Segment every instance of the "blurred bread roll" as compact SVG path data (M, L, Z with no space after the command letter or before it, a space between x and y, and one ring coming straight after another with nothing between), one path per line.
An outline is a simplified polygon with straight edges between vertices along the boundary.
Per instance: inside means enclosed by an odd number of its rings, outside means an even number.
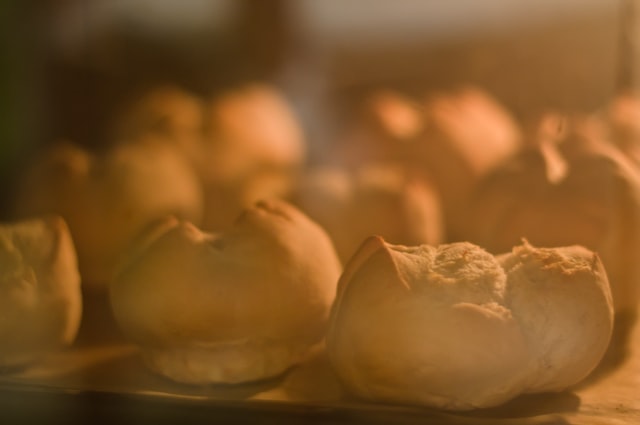
M599 116L608 130L610 139L636 166L640 166L640 93L627 92L619 94L612 99L601 112Z
M412 160L412 156L416 147L416 141L424 127L424 119L418 104L402 93L391 89L379 89L371 92L359 101L352 116L347 115L346 122L334 145L330 147L329 162L333 165L349 169L383 164L388 165L406 164Z
M148 225L161 217L171 214L199 223L202 213L202 189L192 170L174 150L153 138L147 138L113 146L102 152L93 153L70 143L57 144L42 152L25 171L18 190L14 208L16 217L22 217L45 213L61 214L68 224L76 245L80 270L85 288L104 289L111 277L119 256L134 237Z
M112 140L134 140L152 136L175 147L187 158L190 163L195 164L201 160L200 151L204 135L204 115L205 103L201 97L175 85L158 85L150 88L132 99L118 111L110 130Z
M607 271L617 313L634 316L640 298L640 265L635 258L635 253L640 251L640 176L627 158L603 139L598 125L588 119L563 120L554 137L545 131L541 135L542 139L511 158L484 178L476 188L467 209L467 239L484 247L493 253L505 252L525 238L535 245L551 247L579 244L598 253Z
M272 198L283 198L290 195L298 173L306 161L307 146L302 127L289 101L277 87L264 83L250 83L231 88L211 98L205 108L205 136L196 165L205 187L205 211L203 229L218 231L229 227L237 215L246 207L261 199Z
M454 410L465 410L495 406L526 392L559 391L577 383L592 371L603 356L612 332L613 309L606 275L597 255L583 248L537 249L525 244L503 258L502 262L476 245L461 242L434 247L425 245L410 247L387 244L384 240L374 237L367 240L346 266L340 280L327 338L327 349L331 363L345 386L353 395L372 401L419 405Z
M508 110L487 92L477 87L469 86L448 93L434 94L428 97L424 103L424 130L418 142L415 157L431 174L442 195L449 240L464 240L461 229L464 227L467 201L478 181L499 164L519 150L521 146L521 132L519 126Z
M331 238L342 261L346 262L366 238L372 235L379 235L392 243L412 245L423 244L438 244L443 241L445 233L439 194L427 178L414 175L397 166L379 165L360 166L350 171L333 167L318 167L310 169L302 175L293 201L308 215L326 229Z
M512 252L498 256L499 261L507 275L505 301L522 327L530 353L534 360L531 378L527 384L527 392L561 391L583 380L601 360L608 346L613 326L613 307L608 279L602 263L596 254L579 245L554 248L536 248L526 241L521 245L513 248Z
M320 227L291 205L277 201L263 201L245 210L228 232L218 234L206 233L189 223L175 220L163 223L161 231L153 230L151 238L142 238L141 248L132 250L130 258L124 263L111 286L111 302L115 317L126 336L141 347L145 362L150 369L175 381L192 384L221 383L238 383L269 378L280 374L301 361L313 346L323 339L341 267L329 238Z
M68 229L63 219L56 216L48 216L0 224L0 369L8 369L26 366L51 352L57 351L71 344L76 338L82 315L82 302L80 286L80 277L77 266L75 249Z

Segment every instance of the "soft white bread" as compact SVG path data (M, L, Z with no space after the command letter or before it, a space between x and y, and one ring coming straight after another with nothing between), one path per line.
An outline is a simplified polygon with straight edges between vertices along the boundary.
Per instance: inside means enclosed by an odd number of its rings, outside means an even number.
M463 410L496 406L524 392L559 391L577 383L590 373L602 358L612 332L612 305L606 275L597 255L583 248L537 249L525 244L502 258L503 268L497 258L475 245L465 242L444 245L408 247L387 244L377 236L366 241L346 266L340 281L327 336L327 348L330 360L340 379L352 394L368 400L422 405L453 410Z
M43 152L26 171L18 192L14 213L19 217L45 213L58 213L68 222L77 250L80 270L85 288L104 289L123 250L136 235L152 222L169 214L198 222L202 214L202 189L192 170L172 148L151 138L115 146L102 153L92 153L74 144L58 144Z
M302 360L310 348L323 338L341 267L329 238L323 230L294 207L283 202L265 200L245 210L231 229L223 234L207 234L187 222L174 222L155 234L155 240L146 240L117 275L111 286L111 301L115 316L123 332L133 341L140 345L146 362L151 369L176 381L195 384L214 383L234 383L264 379L281 373Z
M439 195L428 180L410 174L399 167L369 165L350 171L337 168L323 167L308 170L300 180L294 202L308 215L326 229L331 238L342 261L346 262L357 249L363 240L374 234L379 235L391 243L408 245L431 244L437 245L444 240L444 226Z
M407 404L417 404L455 410L462 410L496 405L513 397L522 391L527 374L523 367L529 360L526 344L518 323L504 305L505 273L494 257L478 247L467 243L444 245L437 248L429 246L407 247L386 244L382 239L375 237L367 240L347 265L340 281L327 339L327 347L331 362L345 386L354 394L365 399Z
M77 267L75 249L68 229L63 219L54 215L17 222L0 224L0 369L21 367L39 359L43 355L60 349L70 344L75 340L81 320L82 308L79 273Z
M602 358L609 344L613 325L613 311L610 290L606 273L597 255L581 246L574 246L555 248L535 248L525 241L522 245L514 248L511 253L500 255L499 260L507 274L506 302L521 325L528 343L529 351L535 361L527 388L528 392L560 391L582 380L589 374Z

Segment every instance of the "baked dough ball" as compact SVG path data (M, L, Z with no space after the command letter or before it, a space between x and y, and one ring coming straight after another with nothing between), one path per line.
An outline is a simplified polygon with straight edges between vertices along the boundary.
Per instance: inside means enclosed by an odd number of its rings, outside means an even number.
M326 229L331 238L342 261L346 262L357 249L364 239L372 235L379 235L392 243L410 245L442 243L444 236L444 227L439 195L429 181L422 177L415 176L399 167L375 165L368 165L349 171L337 168L323 167L308 170L301 179L295 198L295 203L308 215Z
M340 281L327 337L327 348L330 360L340 379L352 394L368 400L405 404L415 404L452 410L463 410L496 406L522 393L562 390L580 381L597 365L603 355L611 335L613 310L606 275L597 255L583 248L537 249L525 244L499 260L476 245L461 242L434 247L425 245L410 247L386 244L381 238L373 237L366 241L346 266Z
M214 97L207 105L205 116L206 133L196 165L205 187L205 211L203 229L218 231L229 227L240 211L261 199L282 198L290 195L297 176L306 159L306 143L302 129L292 107L284 95L273 85L253 83L233 88Z
M77 267L75 249L67 226L59 216L37 217L23 221L0 224L0 369L23 367L45 355L69 345L75 340L81 320L82 308L79 273Z
M597 252L605 266L611 286L616 312L634 316L640 295L640 266L635 253L640 252L640 177L629 161L618 150L602 139L597 127L590 120L576 120L566 121L556 140L546 138L511 158L483 179L476 189L467 210L467 228L466 239L483 247L493 253L507 252L524 237L534 245L550 247L578 244Z
M160 85L151 88L129 102L126 106L121 109L115 119L111 129L111 140L135 140L151 136L164 140L178 149L194 165L201 160L200 151L204 135L204 102L200 97L178 86L170 85Z
M415 156L423 166L428 169L441 193L444 207L449 240L464 240L461 233L467 219L465 207L474 187L481 178L521 148L521 133L518 125L507 109L503 106L488 93L479 88L470 86L448 93L432 95L424 103L424 131L419 142Z
M640 166L640 93L622 93L613 98L600 115L608 129L610 139L636 166Z
M535 248L525 241L522 245L514 248L511 253L500 255L499 260L507 275L507 285L505 301L522 327L528 343L528 349L534 360L531 378L527 384L527 392L560 391L584 379L601 360L608 346L613 326L613 310L610 289L606 273L597 255L580 245L555 248Z
M15 212L18 217L44 213L56 213L64 217L70 228L77 250L80 270L85 288L103 289L110 279L121 252L137 234L154 221L169 214L198 222L202 214L202 189L192 170L172 148L153 139L145 139L125 144L117 145L104 152L91 153L73 144L58 144L43 152L26 171L16 201Z
M467 243L445 245L408 247L387 244L380 238L374 237L367 240L346 266L338 288L338 293L327 337L327 348L331 362L344 385L355 395L373 401L423 405L455 410L463 410L500 404L521 392L528 376L524 367L529 360L526 343L518 323L504 304L506 275L494 257L480 248Z
M416 147L416 141L423 129L424 120L417 103L401 93L390 89L379 89L368 94L356 108L354 116L346 118L345 128L336 140L335 146L331 146L330 163L347 168L356 168L373 164L406 164L411 161Z
M153 371L179 382L194 384L219 383L236 383L259 380L279 375L303 359L310 349L323 339L341 268L330 239L322 229L291 205L277 201L263 201L245 210L228 232L220 234L204 233L188 222L175 222L156 234L154 239L144 241L118 273L111 286L111 301L115 317L124 333L134 342L140 345L145 362Z

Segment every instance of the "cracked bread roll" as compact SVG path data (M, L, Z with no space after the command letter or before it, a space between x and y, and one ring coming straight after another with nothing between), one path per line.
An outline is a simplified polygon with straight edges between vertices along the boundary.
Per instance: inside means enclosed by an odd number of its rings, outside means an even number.
M577 383L593 370L604 354L612 333L613 309L606 274L597 256L584 248L537 249L525 244L499 259L474 244L461 242L434 247L425 245L410 247L387 244L378 236L366 241L346 266L339 283L327 338L327 349L331 363L346 388L355 396L373 401L421 405L452 410L466 410L496 406L526 392L559 391Z
M44 355L69 345L75 340L80 324L82 312L82 304L79 273L77 268L75 248L66 224L59 216L48 216L0 225L0 369L20 368L36 361Z
M262 201L244 211L230 230L221 234L205 233L189 223L177 221L161 224L161 231L152 230L152 238L143 238L139 248L131 250L131 258L121 268L111 285L111 303L117 322L130 340L141 346L143 358L150 369L175 381L192 384L249 382L277 376L302 360L311 348L323 338L341 267L329 238L322 229L291 205L278 201Z

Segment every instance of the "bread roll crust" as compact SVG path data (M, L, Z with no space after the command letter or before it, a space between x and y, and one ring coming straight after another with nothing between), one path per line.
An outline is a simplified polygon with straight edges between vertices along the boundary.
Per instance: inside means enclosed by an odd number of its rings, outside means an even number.
M499 260L508 275L506 302L521 325L535 362L528 387L528 392L560 391L584 379L597 365L608 347L613 327L613 305L607 276L599 257L594 253L581 246L573 246L557 248L535 248L525 241L522 245L514 248L511 253L500 256Z
M525 343L519 328L508 309L501 305L506 277L494 257L475 246L464 243L443 245L439 248L425 246L410 248L386 244L381 238L374 237L366 241L347 266L339 285L338 297L332 314L327 343L330 359L341 380L351 392L365 399L407 404L419 404L454 410L464 410L495 405L510 399L520 391L526 376L521 366L529 361Z
M202 214L202 194L200 185L192 171L183 159L170 147L151 137L116 146L103 153L92 153L72 143L60 143L42 152L26 171L14 208L14 214L18 217L53 213L61 215L69 225L77 250L84 288L103 291L111 278L121 253L132 239L148 224L168 214L173 214L198 223Z
M69 345L75 340L82 316L82 302L80 288L80 278L77 267L75 249L66 223L59 216L48 216L0 225L0 320L0 368L22 367L49 353Z
M560 391L578 383L594 369L603 356L612 333L613 309L606 273L597 255L583 247L575 246L551 249L533 247L526 242L498 259L474 244L463 242L437 246L407 247L387 244L378 236L366 241L347 265L339 283L337 299L333 309L327 339L329 358L340 379L352 394L368 400L407 404L416 404L452 410L465 410L495 406L526 392Z
M578 244L597 252L606 268L617 313L634 315L640 301L640 269L634 255L640 248L640 175L623 155L613 147L603 141L597 129L589 123L571 123L561 141L542 141L539 146L522 151L485 178L476 188L468 209L468 217L467 238L495 254L507 252L524 237L536 246L557 247ZM568 169L561 179L554 181L547 172L558 159L545 154L544 149L553 150L561 160L566 162Z
M111 286L111 298L115 316L126 335L143 347L152 367L178 381L187 382L238 382L261 379L276 375L298 362L310 346L319 342L323 336L341 267L329 238L322 229L293 207L281 201L259 202L244 212L230 231L223 234L204 233L187 222L179 222L162 234L119 272ZM221 359L231 359L233 352L239 357L231 363L245 365L228 374L215 368L227 368L229 362L215 363ZM200 364L208 357L208 365ZM199 376L192 370L198 370L203 374Z

